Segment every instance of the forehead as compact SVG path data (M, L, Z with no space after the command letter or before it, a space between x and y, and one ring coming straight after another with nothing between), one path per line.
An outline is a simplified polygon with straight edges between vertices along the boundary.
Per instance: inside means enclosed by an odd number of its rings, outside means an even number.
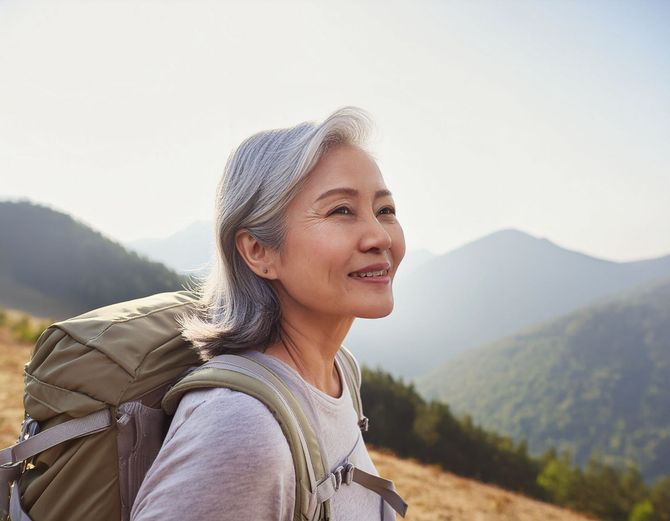
M338 145L325 153L308 175L301 194L305 196L317 196L330 189L343 187L356 189L360 192L372 192L386 187L381 173L375 161L364 151L357 147L350 145Z

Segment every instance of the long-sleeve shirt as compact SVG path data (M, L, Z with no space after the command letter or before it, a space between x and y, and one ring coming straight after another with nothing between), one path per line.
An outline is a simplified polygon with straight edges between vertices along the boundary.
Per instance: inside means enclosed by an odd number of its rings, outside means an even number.
M295 472L289 445L278 423L266 406L251 396L224 388L190 391L181 400L161 449L143 482L132 509L131 521L262 521L292 521L294 513L295 489ZM258 352L251 352L275 372L293 391L316 432L330 470L334 469L346 460L367 472L378 475L362 439L352 398L336 360L336 365L342 386L342 395L338 398L332 397L305 382L295 370L277 358ZM341 486L331 500L333 519L337 521L371 521L396 519L395 514L379 495L355 483Z

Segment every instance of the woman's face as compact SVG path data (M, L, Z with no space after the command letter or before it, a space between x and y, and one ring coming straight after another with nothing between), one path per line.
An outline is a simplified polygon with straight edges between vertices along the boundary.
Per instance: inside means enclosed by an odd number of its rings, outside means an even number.
M343 317L379 318L388 315L393 309L392 281L405 252L404 234L395 214L395 204L376 164L365 152L353 146L339 145L325 153L309 175L303 188L288 206L286 216L287 234L273 264L276 278L273 282L278 292L283 310L288 306L299 307L304 311Z

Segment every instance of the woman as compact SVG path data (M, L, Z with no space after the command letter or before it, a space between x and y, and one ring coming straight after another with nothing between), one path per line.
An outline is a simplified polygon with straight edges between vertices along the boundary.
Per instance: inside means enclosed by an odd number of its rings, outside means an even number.
M207 318L191 317L184 320L183 331L206 359L228 352L248 352L276 372L289 387L307 389L310 417L331 469L345 460L370 473L377 474L362 440L350 394L342 379L335 357L355 318L380 318L393 311L392 280L405 253L404 234L395 214L395 204L376 164L364 148L369 123L365 113L352 107L336 111L321 124L304 123L292 128L261 132L244 141L228 160L217 194L216 209L217 263L201 291ZM294 515L295 472L289 446L275 418L265 406L253 397L224 388L191 391L181 401L161 450L144 481L133 507L132 520L238 519L291 521ZM356 483L341 488L331 501L333 520L389 520L389 509L379 495Z

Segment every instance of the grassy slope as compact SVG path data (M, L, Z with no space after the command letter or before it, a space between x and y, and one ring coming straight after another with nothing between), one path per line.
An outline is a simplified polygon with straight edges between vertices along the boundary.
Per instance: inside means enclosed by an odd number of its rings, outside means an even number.
M531 521L542 519L548 521L587 521L586 517L506 491L447 473L434 466L427 466L413 461L400 459L384 451L371 449L371 456L381 475L393 480L399 492L409 504L408 521ZM0 327L0 449L14 443L23 412L21 397L23 384L22 369L30 356L32 345L14 341L7 330Z
M14 342L6 328L0 328L0 448L15 442L19 426L23 416L22 392L23 386L23 379L22 375L23 367L30 357L32 345Z
M394 481L397 490L410 505L406 519L412 521L587 521L588 517L485 484L448 473L435 466L421 464L411 460L400 459L385 451L370 449L371 456L380 474Z

